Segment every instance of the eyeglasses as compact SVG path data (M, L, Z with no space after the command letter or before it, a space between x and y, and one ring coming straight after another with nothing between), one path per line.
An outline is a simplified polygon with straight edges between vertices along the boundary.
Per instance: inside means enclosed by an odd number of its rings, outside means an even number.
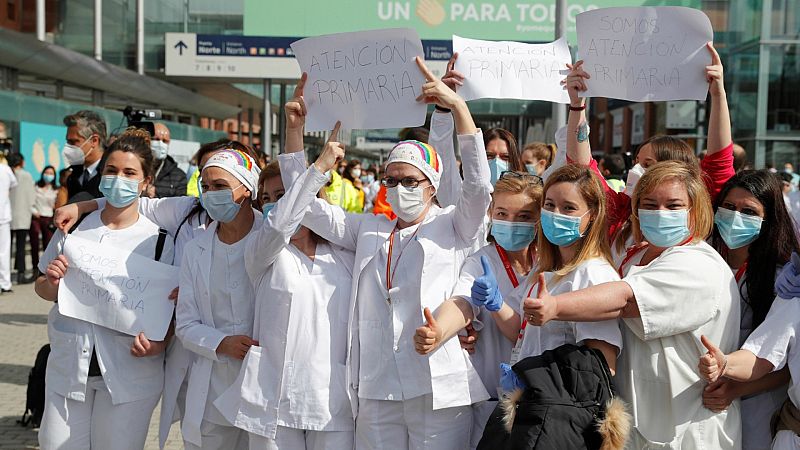
M499 180L506 179L520 179L525 180L534 184L543 185L543 181L542 177L525 172L505 171L500 174Z
M388 188L394 188L399 184L406 188L414 188L418 187L421 182L430 181L426 178L422 179L416 179L409 177L404 178L400 180L392 177L386 177L381 180L382 185Z

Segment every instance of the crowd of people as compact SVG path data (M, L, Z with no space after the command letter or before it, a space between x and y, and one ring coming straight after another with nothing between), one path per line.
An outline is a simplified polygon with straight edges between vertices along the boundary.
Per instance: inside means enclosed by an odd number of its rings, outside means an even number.
M171 327L163 342L128 334L61 314L55 303L47 320L50 343L44 413L39 434L42 449L142 449L154 408L160 400L160 443L178 421L186 449L510 449L543 448L800 449L800 392L793 381L800 373L795 337L800 325L800 261L797 229L781 173L737 167L721 62L711 43L706 74L711 104L706 153L701 160L684 140L659 134L640 144L630 171L619 154L593 160L583 92L592 81L579 62L569 66L563 85L570 97L568 123L555 134L556 146L536 142L522 147L508 130L478 128L458 90L464 79L451 62L440 80L418 59L425 81L419 100L434 105L429 130L408 130L380 168L347 158L337 124L315 161L308 165L305 149L305 74L285 106L286 144L277 160L263 166L251 147L226 139L202 145L195 158L198 169L187 178L169 157L169 131L160 123L154 134L131 128L109 140L102 119L88 110L66 117L68 172L45 168L36 184L24 171L22 158L9 158L9 170L0 165L0 192L11 187L14 211L0 210L18 243L31 236L38 296L54 302L71 263L61 252L70 235L181 267ZM19 282L25 282L24 260L15 259ZM0 289L11 289L10 281L0 276Z

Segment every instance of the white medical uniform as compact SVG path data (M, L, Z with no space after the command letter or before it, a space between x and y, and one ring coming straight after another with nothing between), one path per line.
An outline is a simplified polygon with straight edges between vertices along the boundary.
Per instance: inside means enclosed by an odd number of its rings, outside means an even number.
M791 377L790 386L788 390L788 397L795 406L800 405L800 356L797 338L800 333L800 299L796 298L787 300L779 297L774 300L766 319L750 335L742 348L751 352L758 357L767 360L774 366L774 370L779 370L788 365ZM800 449L800 437L788 430L778 431L771 447L776 450L795 450Z
M181 428L186 448L247 448L247 437L245 432L235 427L222 416L213 403L237 378L242 362L224 355L217 355L216 349L224 337L234 335L252 336L253 327L255 294L245 268L244 252L248 241L247 236L231 245L221 242L216 234L218 224L214 222L201 235L186 246L181 269L179 298L176 309L176 333L185 347L197 355L192 364L186 399L186 411ZM259 211L253 210L254 220L250 233L259 228L263 220Z
M11 243L10 224L12 217L11 206L9 196L9 190L18 186L18 182L13 172L6 164L0 164L0 288L7 290L12 289L11 277L10 273Z
M236 426L250 432L250 449L347 449L353 447L354 421L346 381L347 324L350 308L350 293L354 253L319 240L313 261L290 243L308 207L329 179L312 165L286 192L273 208L263 226L249 236L245 258L248 273L256 289L255 338L261 345L250 349L238 378L215 404L227 419Z
M351 300L356 305L349 313L348 385L358 393L358 409L356 431L357 448L392 448L464 449L468 447L471 421L470 405L489 397L456 336L429 355L423 356L415 352L412 338L416 328L424 323L423 308L434 310L449 296L478 233L490 200L491 188L482 135L478 133L458 137L462 152L465 179L457 206L443 209L433 205L419 226L396 231L393 256L395 273L391 293L387 292L385 274L390 237L397 223L380 216L349 214L319 199L314 202L302 223L327 240L356 253ZM398 265L399 252L403 254Z
M725 412L715 413L703 407L702 394L706 385L697 373L697 361L706 351L700 341L700 336L705 335L727 353L736 350L739 334L739 294L734 277L725 261L705 242L669 248L646 266L638 266L645 251L635 254L623 268L624 278L633 291L641 317L623 319L624 350L621 355L615 380L620 396L628 402L634 423L627 448L710 449L738 449L741 445L740 401L734 401Z
M474 308L479 311L473 323L474 329L480 333L475 346L475 351L470 358L491 398L486 401L474 404L472 408L473 415L471 448L476 448L482 436L484 428L492 412L496 406L500 394L498 390L500 375L499 364L510 360L513 343L505 337L496 324L490 312L484 308ZM480 260L481 256L487 256L497 280L499 291L505 300L509 297L514 287L496 248L495 243L485 246L469 257L462 268L459 280L451 294L470 302L471 289L475 279L483 276L483 268ZM518 284L524 284L526 275L514 272Z
M160 397L164 381L164 354L135 358L130 352L135 337L114 330L61 315L56 303L49 313L48 332L51 348L46 376L45 409L39 434L40 444L43 449L140 449L144 446L151 415ZM71 234L113 248L123 249L150 258L155 256L159 227L141 215L133 225L123 229L113 230L105 226L100 217L102 211L95 211L86 217ZM39 270L44 273L48 264L62 252L64 232L57 230L40 260ZM169 264L172 260L172 241L167 237L160 260ZM102 376L88 376L91 357L94 350Z

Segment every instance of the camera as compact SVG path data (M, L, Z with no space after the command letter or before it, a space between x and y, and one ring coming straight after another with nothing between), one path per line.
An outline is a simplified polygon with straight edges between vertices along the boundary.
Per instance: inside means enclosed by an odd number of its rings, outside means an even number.
M155 109L134 109L130 106L128 106L122 111L127 121L127 126L145 129L151 136L155 137L155 124L151 120L159 120L162 118L162 114L161 110Z

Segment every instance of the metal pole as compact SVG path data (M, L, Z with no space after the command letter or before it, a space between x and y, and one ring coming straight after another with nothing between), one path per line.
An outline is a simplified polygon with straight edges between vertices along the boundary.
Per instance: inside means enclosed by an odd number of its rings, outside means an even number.
M261 139L262 147L262 151L266 154L270 154L273 161L276 159L276 153L273 149L272 144L272 116L271 103L272 79L263 79L263 98Z
M137 72L140 74L144 74L145 65L144 58L144 0L137 0L136 7L136 60Z
M242 126L242 110L240 109L238 113L237 114L237 141L241 142L243 137ZM241 108L241 104L240 106L239 104L239 108Z
M285 147L286 136L285 129L285 115L281 113L278 116L279 150L279 153L284 151ZM286 84L281 82L280 87L280 105L285 105L287 100L286 95Z
M252 147L254 143L253 127L254 119L254 115L253 108L249 106L248 111L248 145Z
M36 0L36 31L37 39L41 41L45 41L45 15L46 13L45 0Z
M94 3L94 58L98 60L102 60L102 53L103 49L102 38L103 25L102 14L102 0L95 0Z
M759 65L757 91L755 148L754 163L754 167L757 169L765 168L767 163L766 154L766 145L768 106L770 63L770 54L769 47L765 44L761 43L759 46ZM761 36L761 42L767 41L771 39L772 13L772 0L763 0L762 5ZM775 161L775 156L773 152L770 164L779 164L780 162ZM766 18L763 12L767 12Z
M183 22L183 31L184 33L188 33L189 10L189 0L184 0Z
M567 0L556 0L555 7L555 39L559 39L566 34L567 24ZM552 103L552 115L554 123L554 129L558 129L562 126L566 124L567 120L566 107L558 103Z

